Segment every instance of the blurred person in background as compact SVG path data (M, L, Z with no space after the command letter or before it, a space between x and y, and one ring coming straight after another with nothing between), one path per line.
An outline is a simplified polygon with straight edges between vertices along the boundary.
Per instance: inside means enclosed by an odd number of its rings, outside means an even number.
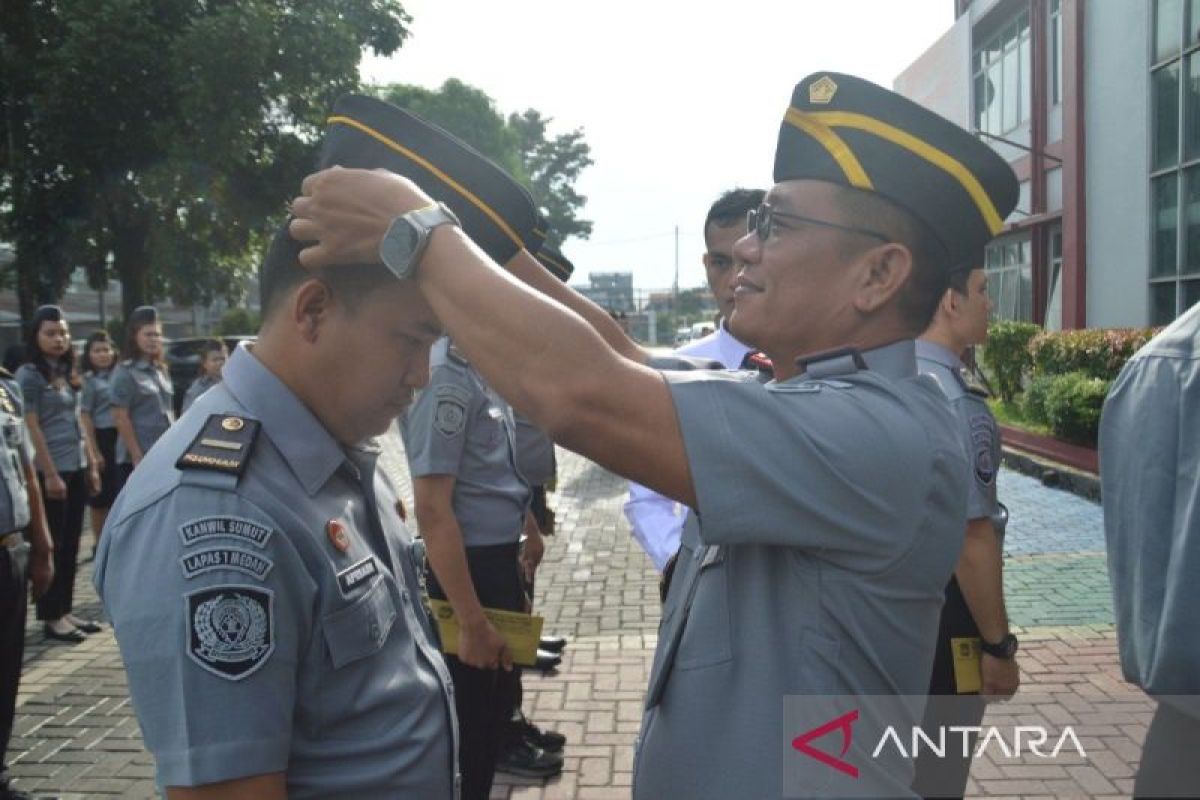
M93 535L93 556L109 511L122 486L124 471L120 466L117 456L118 433L112 411L111 383L118 356L118 352L108 333L101 330L90 335L85 344L81 362L84 383L80 405L80 419L93 451L97 455L96 464L99 471L99 491L87 500L91 513L91 527Z
M222 370L228 358L228 351L223 342L218 339L209 339L203 343L200 353L199 375L187 389L182 404L181 415L186 412L195 400L207 390L221 381Z
M124 352L129 357L117 366L110 381L114 423L119 433L117 457L126 474L139 464L146 453L174 421L173 404L173 387L166 368L162 329L157 310L151 306L142 306L133 311L127 324Z

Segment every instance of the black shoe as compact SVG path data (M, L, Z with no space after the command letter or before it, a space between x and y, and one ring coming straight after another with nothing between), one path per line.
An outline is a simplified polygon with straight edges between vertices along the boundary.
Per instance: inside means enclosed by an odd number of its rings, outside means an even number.
M100 633L103 629L101 625L92 621L82 620L78 623L73 623L78 631L80 631L86 634L93 634Z
M497 760L496 771L531 778L549 778L561 773L563 766L563 759L560 754L547 752L532 745L523 739L515 739L505 748Z
M568 641L565 637L557 636L542 636L538 644L539 649L547 651L551 653L561 653L567 645Z
M47 639L77 644L86 641L86 636L76 628L64 633L57 633L48 623L44 627L44 635Z
M543 731L521 714L510 722L510 732L516 738L521 738L535 747L551 753L562 753L566 740L565 735L554 731Z
M27 793L12 787L5 781L0 784L0 800L34 800L33 796Z
M535 668L543 672L547 672L555 669L561 664L562 656L556 653L552 653L539 649L536 656Z

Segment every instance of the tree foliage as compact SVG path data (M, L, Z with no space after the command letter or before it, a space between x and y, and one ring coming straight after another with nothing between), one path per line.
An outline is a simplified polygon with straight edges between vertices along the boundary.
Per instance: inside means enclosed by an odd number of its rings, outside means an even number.
M435 90L403 84L379 87L375 90L382 99L406 109L452 133L498 164L527 187L547 220L549 228L548 242L557 247L570 237L589 238L592 228L592 222L578 216L587 198L575 191L574 184L584 169L593 163L582 128L555 135L548 131L553 119L532 108L504 117L491 97L481 90L452 78Z
M76 263L86 266L93 285L103 285L111 268L122 281L125 311L164 295L186 304L230 295L251 266L249 255L312 164L325 113L339 94L356 89L358 59L364 46L382 55L396 51L407 34L408 17L397 0L238 0L71 0L0 0L0 89L5 99L4 137L0 140L0 233L16 245L16 281L24 314L36 303L58 297Z

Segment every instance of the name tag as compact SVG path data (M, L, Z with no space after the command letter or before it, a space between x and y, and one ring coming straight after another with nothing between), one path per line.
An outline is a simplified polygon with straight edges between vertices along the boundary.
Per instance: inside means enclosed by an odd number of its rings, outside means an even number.
M367 582L379 573L378 564L372 555L337 573L337 579L343 594L349 594L357 587Z

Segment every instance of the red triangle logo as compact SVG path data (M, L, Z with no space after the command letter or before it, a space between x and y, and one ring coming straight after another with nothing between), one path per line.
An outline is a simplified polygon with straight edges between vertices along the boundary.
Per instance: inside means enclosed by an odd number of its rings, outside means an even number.
M855 709L829 721L793 739L792 747L802 753L828 766L854 778L859 777L859 768L842 759L847 753L852 741L852 725L859 719L859 711ZM810 745L813 741L839 729L843 735L840 752L837 757Z

